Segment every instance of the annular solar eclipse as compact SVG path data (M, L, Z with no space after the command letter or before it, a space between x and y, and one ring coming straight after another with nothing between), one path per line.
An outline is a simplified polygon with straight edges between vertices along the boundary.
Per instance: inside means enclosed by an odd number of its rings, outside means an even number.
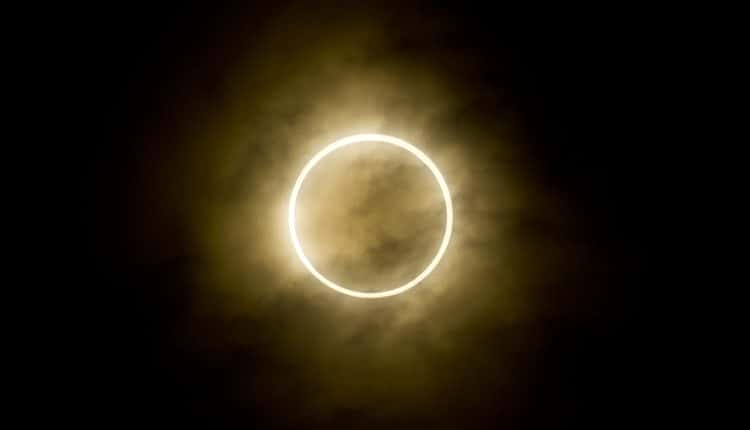
M443 257L450 241L453 221L453 211L450 193L444 178L432 160L419 149L404 140L391 136L379 134L357 134L340 139L328 145L307 162L296 180L289 202L288 222L292 243L297 255L307 270L324 285L340 293L354 297L371 299L389 297L402 293L414 287L430 275ZM339 285L322 275L313 265L304 253L303 247L299 240L296 229L296 207L298 195L307 175L324 157L341 148L363 142L380 142L398 147L407 151L416 157L430 170L441 189L444 201L446 214L444 231L441 243L436 254L427 266L418 275L408 282L383 291L371 292L365 292Z

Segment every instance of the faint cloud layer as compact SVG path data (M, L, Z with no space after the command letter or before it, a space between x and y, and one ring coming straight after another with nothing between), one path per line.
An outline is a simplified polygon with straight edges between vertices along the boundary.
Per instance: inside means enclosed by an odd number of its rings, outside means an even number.
M174 153L161 159L184 172L175 188L183 195L177 204L184 215L197 262L191 269L196 284L187 321L177 337L211 339L214 344L196 345L186 340L186 348L210 361L215 350L240 350L248 343L268 354L256 359L269 368L249 379L234 381L237 399L265 397L246 394L273 385L263 407L273 410L285 399L307 398L300 411L322 411L334 424L339 416L379 406L384 417L405 407L425 414L451 397L445 394L460 376L499 386L509 383L518 357L534 336L520 337L519 328L534 315L536 296L565 263L559 235L569 217L563 204L554 201L528 170L529 162L515 138L512 108L485 97L473 66L482 60L466 53L464 62L446 61L445 52L452 48L429 45L441 37L440 19L426 21L409 39L365 16L341 19L336 12L292 9L282 13L254 35L253 49L227 72L207 105L217 108L197 114ZM358 132L388 133L412 142L432 158L447 180L455 207L454 236L443 261L424 283L397 297L373 301L354 299L331 291L306 272L294 254L287 231L286 214L289 193L302 166L315 153L335 139ZM398 150L373 146L340 153L325 160L310 176L300 198L300 234L312 260L334 279L376 289L412 277L430 260L440 240L444 218L443 201L428 171ZM504 354L488 356L482 340L488 337L507 344ZM499 363L507 362L508 375L497 371ZM403 24L400 18L386 17L384 21ZM398 392L398 404L389 403L393 392ZM284 30L294 27L294 37Z

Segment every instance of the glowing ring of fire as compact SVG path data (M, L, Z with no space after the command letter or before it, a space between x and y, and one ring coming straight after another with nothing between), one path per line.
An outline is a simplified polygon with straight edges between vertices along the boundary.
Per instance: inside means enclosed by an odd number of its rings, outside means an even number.
M305 165L296 181L290 197L288 220L292 242L297 255L305 267L323 284L343 294L359 298L383 298L403 293L421 282L434 270L442 258L450 241L452 231L453 217L452 203L448 187L442 175L430 158L417 148L405 141L392 136L377 134L359 134L343 138L332 143L319 152ZM375 141L391 144L406 150L418 158L432 172L442 191L446 209L446 222L442 242L436 255L423 271L413 279L405 284L389 290L377 292L363 292L347 289L331 281L317 271L305 255L298 239L295 224L296 201L302 185L307 175L318 162L326 156L336 150L352 144Z

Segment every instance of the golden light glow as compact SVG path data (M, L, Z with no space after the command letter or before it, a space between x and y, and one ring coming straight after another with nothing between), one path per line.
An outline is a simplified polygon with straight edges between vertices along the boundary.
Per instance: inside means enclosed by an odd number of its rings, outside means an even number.
M377 134L359 134L343 138L332 143L319 152L305 165L296 181L290 197L288 221L292 242L297 255L305 267L323 284L339 292L353 297L370 299L387 297L403 293L423 281L435 268L443 257L451 238L453 219L453 211L450 193L446 183L442 175L430 158L417 148L405 141L392 136ZM432 172L442 191L446 210L446 222L442 241L437 253L424 270L412 280L400 286L385 291L375 292L363 292L349 289L332 282L316 270L304 253L296 233L296 201L302 185L306 177L319 161L332 152L346 146L363 142L381 142L391 144L406 150L418 158Z

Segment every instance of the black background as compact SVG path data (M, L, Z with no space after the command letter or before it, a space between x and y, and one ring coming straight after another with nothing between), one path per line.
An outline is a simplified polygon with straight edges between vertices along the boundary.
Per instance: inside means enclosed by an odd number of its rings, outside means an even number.
M514 107L519 135L540 177L553 186L558 196L586 215L586 238L593 248L607 253L618 277L597 276L596 268L579 276L573 286L578 296L590 297L599 309L593 318L538 318L533 329L540 342L521 370L523 401L489 384L474 390L464 383L459 391L443 393L451 408L435 408L430 419L405 409L396 422L380 421L374 411L343 411L334 421L296 415L298 397L271 410L260 409L252 399L243 407L230 400L223 382L241 369L246 378L265 370L264 357L256 350L243 351L235 361L230 356L216 369L173 349L170 342L171 325L190 301L183 287L190 284L179 257L146 268L129 265L121 242L112 238L130 234L121 228L132 215L119 204L119 191L138 186L129 175L130 161L145 151L137 136L160 129L169 134L168 108L164 108L164 84L192 56L211 59L203 73L207 82L221 71L241 47L231 41L252 36L254 27L281 4L249 5L183 4L179 6L127 5L82 11L72 22L75 47L66 62L74 65L71 81L77 97L75 107L87 124L74 151L80 170L85 258L79 259L84 282L80 283L81 331L84 336L79 360L82 396L77 408L86 419L104 426L111 424L203 425L212 427L299 428L301 422L312 428L418 427L424 422L447 428L543 428L606 427L632 425L646 419L652 381L646 370L650 359L640 315L650 295L645 285L651 228L647 209L654 198L649 186L656 170L650 161L654 149L640 132L648 127L646 83L651 80L645 32L648 12L561 6L524 9L507 5L490 6L386 3L373 6L337 5L355 15L381 6L397 17L403 9L410 17L436 13L449 17L456 29L449 38L453 45L482 57L483 82L475 91L502 94L503 100ZM576 309L565 297L549 296L547 307ZM488 345L503 342L488 335L482 340ZM487 404L498 404L494 412L486 412ZM186 98L201 98L198 89Z

